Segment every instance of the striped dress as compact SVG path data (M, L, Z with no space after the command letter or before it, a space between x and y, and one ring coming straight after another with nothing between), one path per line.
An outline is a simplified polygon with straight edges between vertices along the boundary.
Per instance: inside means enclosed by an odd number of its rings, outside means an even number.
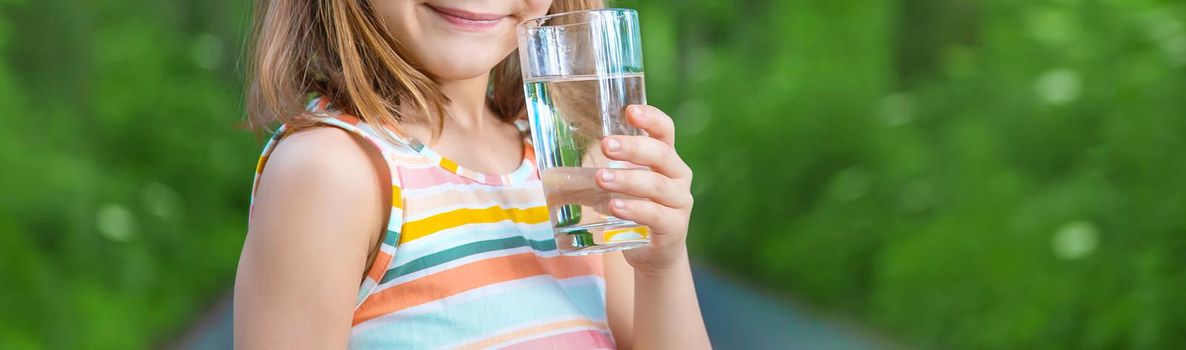
M381 246L360 287L354 311L350 349L520 348L579 349L615 347L606 320L603 268L600 256L575 257L559 256L551 232L541 184L530 144L525 143L524 160L517 170L503 175L484 174L463 168L415 140L393 132L388 134L398 142L386 142L379 132L354 116L338 113L317 99L308 107L322 125L337 127L367 139L381 152L391 172L393 203ZM256 170L256 188L269 154L287 133L282 126L266 145Z

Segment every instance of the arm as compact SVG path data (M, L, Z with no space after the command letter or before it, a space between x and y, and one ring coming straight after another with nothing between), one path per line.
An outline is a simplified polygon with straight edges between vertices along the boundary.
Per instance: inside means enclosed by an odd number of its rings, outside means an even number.
M303 349L344 349L348 342L355 300L368 255L379 236L378 228L384 215L381 186L383 182L372 152L357 138L337 128L312 128L289 135L271 154L257 190L251 222L236 276L234 296L234 327L235 347L242 349L282 348Z
M692 285L692 276L686 263L676 273L655 275L649 274L636 274L634 270L626 261L621 252L604 254L606 268L608 321L616 343L620 349L630 349L636 347L640 349L667 348L644 343L649 340L659 342L649 335L662 335L665 328L675 331L670 334L682 338L686 336L678 330L695 330L691 333L699 335L705 331L698 305L698 300ZM677 348L707 348L707 335L703 333L703 338L699 339L692 338L693 343L681 345ZM642 343L636 341L635 334L646 334ZM677 339L663 340L661 344L674 344ZM663 327L656 330L648 329L647 327Z
M607 300L610 325L619 346L640 349L705 349L711 347L700 311L692 278L685 240L693 201L690 191L692 171L679 157L674 148L674 124L666 114L651 106L631 106L627 111L627 122L647 132L648 136L608 136L600 145L608 158L651 167L652 172L598 170L598 185L605 190L625 194L639 199L615 199L610 202L613 215L647 225L651 230L651 243L647 246L606 256Z
M607 318L615 342L619 349L631 349L634 342L635 288L635 280L633 268L627 262L621 252L603 253L605 270Z
M641 272L635 273L635 312L634 319L636 340L634 344L638 349L706 349L711 347L703 321L694 287L690 266L685 252L681 262L664 272L659 273Z

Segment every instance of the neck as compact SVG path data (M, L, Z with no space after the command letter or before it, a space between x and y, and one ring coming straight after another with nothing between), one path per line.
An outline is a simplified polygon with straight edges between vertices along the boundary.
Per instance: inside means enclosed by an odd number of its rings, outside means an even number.
M486 99L489 73L470 79L446 81L438 81L438 85L444 94L451 101L444 107L449 116L445 121L446 125L450 125L475 131L479 131L498 126L499 120L487 106Z

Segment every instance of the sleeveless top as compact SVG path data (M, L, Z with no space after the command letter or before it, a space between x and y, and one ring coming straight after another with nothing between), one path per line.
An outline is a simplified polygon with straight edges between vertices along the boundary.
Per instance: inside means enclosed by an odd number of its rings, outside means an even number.
M603 266L600 256L559 256L555 244L530 141L526 141L522 166L507 175L492 175L468 170L397 131L373 128L355 117L337 112L317 98L307 108L320 124L340 128L369 141L381 154L390 170L393 202L383 239L375 258L359 288L349 346L353 349L518 348L582 349L615 347L606 320ZM289 130L283 125L266 145L257 165L252 198L269 155ZM382 132L398 142L385 141ZM515 124L525 131L525 122Z

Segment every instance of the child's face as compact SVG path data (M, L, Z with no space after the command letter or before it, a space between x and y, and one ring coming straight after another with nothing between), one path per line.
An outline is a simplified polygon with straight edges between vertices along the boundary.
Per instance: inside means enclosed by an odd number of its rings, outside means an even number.
M545 15L553 0L371 0L374 8L393 36L405 49L404 55L421 65L423 69L436 78L448 80L470 79L488 72L516 48L515 26L524 20Z

